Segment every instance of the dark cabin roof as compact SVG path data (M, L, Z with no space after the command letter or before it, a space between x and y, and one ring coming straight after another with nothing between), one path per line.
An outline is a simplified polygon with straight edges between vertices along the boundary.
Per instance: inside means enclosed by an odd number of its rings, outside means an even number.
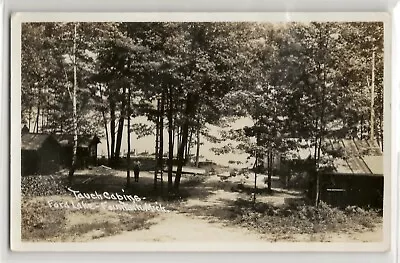
M357 175L361 174L378 175L383 175L383 153L379 145L375 142L365 140L349 139L339 139L335 140L331 139L326 139L323 144L324 153L336 156L334 157L333 162L334 169L333 174L352 174ZM291 159L297 159L304 160L313 155L313 146L312 141L302 140L302 147L298 149L289 152L286 158Z
M341 152L342 157L334 159L334 164L335 174L362 174L379 175L383 175L383 153L380 148L375 142L371 142L366 140L343 140L333 141L331 140L327 148L329 148L332 150Z
M26 124L25 126L24 124L24 126L21 131L22 135L23 134L29 133L29 129Z
M34 150L32 151L38 150L42 147L43 143L47 140L51 140L58 145L59 145L58 141L51 135L47 134L33 133L26 133L21 136L21 150Z
M87 148L92 145L100 143L100 139L95 135L96 136L86 135L78 135L78 147ZM74 135L72 134L56 134L55 136L56 138L62 146L72 146L73 144Z

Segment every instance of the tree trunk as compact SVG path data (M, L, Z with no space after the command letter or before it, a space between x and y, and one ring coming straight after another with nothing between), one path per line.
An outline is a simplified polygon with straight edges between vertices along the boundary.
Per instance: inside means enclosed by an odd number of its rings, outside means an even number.
M175 123L177 123L176 119L177 121L176 115L173 114L175 112L170 113L172 114L173 122L172 123L172 134L173 138L172 139L172 143L174 148L173 149L173 155L178 152L177 151L176 148L177 148L176 143L177 145L176 140L176 128L177 124ZM173 99L172 97L171 99ZM174 107L174 104L173 105ZM173 109L174 111L174 108Z
M102 110L102 113L104 125L106 138L107 152L107 156L109 160L110 158L110 149L109 134L107 125L107 121L104 110Z
M40 107L38 104L37 110L36 123L35 121L34 131L36 128L36 133L39 133L39 119L40 111Z
M271 151L269 151L268 154L268 182L267 180L268 191L271 192L272 190L272 174L273 156Z
M258 161L258 156L257 152L255 156L254 171L254 186L253 201L254 206L256 201L257 185L257 177ZM258 137L257 139L257 145L258 143Z
M73 110L73 145L72 162L69 173L69 182L71 183L76 167L77 157L77 144L78 140L77 127L77 103L76 99L77 85L77 72L76 55L76 51L77 29L77 24L75 24L74 29L74 34L73 55L73 67L74 75L73 92L72 96Z
M114 159L115 143L115 120L116 122L115 109L116 105L115 104L114 98L111 98L110 101L110 130L111 144L110 153L111 155L109 161L109 165L112 166L113 166Z
M173 118L173 124L172 122L173 128L172 126L173 131L172 129L172 134L173 138L172 139L172 144L174 148L173 149L173 155L175 150L175 148L174 150L176 143L175 145L176 137L176 118Z
M319 202L320 196L320 174L318 170L316 172L316 191L315 202L315 206L317 206ZM317 156L318 164L321 157L321 150L322 140L322 136L320 136L318 146Z
M176 175L175 180L174 187L177 191L179 189L180 181L182 173L182 169L184 164L184 154L185 148L187 144L189 132L189 124L191 120L193 112L194 112L196 99L194 94L189 93L187 96L186 106L185 111L185 118L184 122L182 126L182 140L178 150L178 163Z
M360 123L361 121L360 130L360 139L363 140L363 130L364 120L364 116L362 115L361 119Z
M370 122L370 140L372 143L375 139L375 111L374 107L375 95L375 52L373 52L372 55L372 59L371 86L371 95Z
M28 127L29 131L31 131L31 127L32 115L32 106L30 106L29 111L28 123Z
M160 140L159 142L160 144L158 156L158 165L162 175L163 171L163 157L164 147L163 149L164 141L164 123L163 125L164 120L165 94L165 93L163 90L162 93L160 105L160 110L159 115L160 113L159 122L160 120L159 126L159 130Z
M317 164L316 168L319 168L319 166L321 156L321 152L322 142L324 138L325 134L325 112L326 92L326 88L327 84L326 79L326 68L325 66L322 70L323 75L323 79L321 83L322 89L322 93L320 97L321 103L321 107L319 119L320 119L320 123L318 136L319 138L317 154L317 159L316 164ZM316 207L319 203L320 195L320 173L319 169L316 172L316 186L315 205ZM327 51L328 47L328 43L326 42L325 41L324 46L325 51ZM326 52L324 52L324 57L322 58L325 65L326 59ZM321 70L320 63L319 65L319 71Z
M323 46L319 47L322 52L322 57L318 59L319 63L318 64L318 73L322 73L323 77L322 81L319 76L320 84L321 88L322 86L322 91L319 95L319 100L321 101L321 105L318 111L321 114L318 116L319 120L319 129L317 129L317 141L316 139L317 154L315 162L315 174L316 178L315 193L315 206L318 206L320 197L320 172L318 168L320 163L322 142L325 135L325 122L324 124L325 115L326 85L327 87L326 76L326 67L321 68L321 60L325 66L326 60L326 53L328 49L328 45L327 40L323 41L322 37L322 33L320 29L319 34L320 42ZM324 37L328 33L325 27Z
M199 162L200 146L200 121L198 118L198 124L196 132L196 153L195 166L198 167L199 167Z
M190 161L191 145L192 143L193 129L190 129L189 134L189 136L186 150L185 163L189 161Z
M125 118L126 100L126 87L124 87L123 90L123 99L121 105L121 109L120 111L121 115L119 119L118 126L116 142L115 148L114 159L114 165L119 165L121 147L123 131Z
M128 96L127 105L128 103L127 110L127 115L126 113L127 119L127 188L131 187L130 186L130 171L131 167L130 162L130 154L131 150L130 145L131 144L130 137L130 117L131 119L130 105L131 89L129 85L128 87Z
M168 111L168 139L169 144L168 169L168 192L172 191L173 181L173 163L174 143L174 135L173 114L173 98L172 87L169 88L168 99L168 106L169 104Z
M124 116L119 117L118 126L117 134L115 150L114 157L114 165L118 165L119 164L121 147L123 131L124 122L125 118Z
M39 128L40 120L39 122L41 110L41 104L42 104L41 102L42 98L41 93L41 89L42 88L38 87L37 94L37 109L36 122L34 128L34 132L36 129L36 133L39 133Z
M180 126L177 126L177 140L176 138L177 142L177 152L179 152L179 148L181 147L182 141L181 139L182 129Z
M382 152L383 152L384 148L383 141L383 115L384 114L380 113L380 119L379 117L380 123L380 144Z
M41 113L41 132L44 133L45 133L45 128L44 130L45 126L45 109L43 109Z
M50 112L48 108L46 111L46 113L45 126L47 131L49 132L49 127L50 129L49 122L49 118Z
M155 160L154 175L154 183L153 181L154 189L158 188L157 187L158 174L159 164L159 139L160 133L159 135L160 130L159 125L160 127L160 99L157 98L156 101L156 109L155 128L156 132L155 137L155 141L154 156Z

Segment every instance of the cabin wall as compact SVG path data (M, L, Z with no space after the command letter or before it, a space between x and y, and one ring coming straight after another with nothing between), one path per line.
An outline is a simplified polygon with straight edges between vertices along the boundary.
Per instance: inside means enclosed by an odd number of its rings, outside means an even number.
M90 144L89 151L89 164L96 166L98 165L97 158L97 144L92 144L91 146Z
M97 146L93 145L95 146L85 147L78 147L77 150L77 159L76 166L79 170L80 169L86 168L91 165L96 167L97 163ZM62 149L62 163L65 168L69 168L70 167L72 162L73 150L72 146L63 146Z
M22 175L29 175L40 174L42 175L55 173L60 170L61 164L60 151L61 149L57 142L52 140L46 140L39 149L35 150L21 150L21 161Z
M50 140L46 140L38 151L38 169L40 174L50 174L60 170L60 152L61 148L60 147L57 143Z
M383 196L384 180L383 176L373 175L330 174L328 175L321 175L320 181L321 185L320 200L334 206L343 207L354 205L361 207L383 208Z
M26 175L30 175L37 174L38 172L38 158L37 151L29 150L21 150L21 170L22 176Z

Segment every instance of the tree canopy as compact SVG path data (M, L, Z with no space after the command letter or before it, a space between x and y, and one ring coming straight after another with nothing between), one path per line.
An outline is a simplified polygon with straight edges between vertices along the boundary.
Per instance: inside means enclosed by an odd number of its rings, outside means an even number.
M96 133L106 137L109 157L113 165L119 161L125 119L137 116L145 116L155 123L159 120L167 125L160 128L169 131L169 163L175 157L173 151L177 148L178 169L174 186L178 189L182 168L193 145L197 143L197 157L201 145L200 134L212 141L219 141L216 137L208 133L207 124L222 126L233 119L245 116L253 120L254 126L228 132L223 136L241 142L238 148L254 156L264 156L273 152L284 152L300 146L298 139L313 141L316 170L321 166L321 149L325 138L368 138L383 143L383 23L371 22L332 23L326 22L294 23L200 22L142 22L138 23L80 23L77 27L77 38L73 38L73 23L25 23L22 27L22 119L34 132L72 132L72 113L71 94L73 65L77 66L77 113L78 133ZM155 127L142 124L133 124L130 128L143 135L151 134ZM76 44L76 64L72 63L72 41ZM157 99L162 100L158 110L156 105ZM373 129L375 138L369 138ZM168 184L172 185L171 173ZM371 94L371 86L376 90Z

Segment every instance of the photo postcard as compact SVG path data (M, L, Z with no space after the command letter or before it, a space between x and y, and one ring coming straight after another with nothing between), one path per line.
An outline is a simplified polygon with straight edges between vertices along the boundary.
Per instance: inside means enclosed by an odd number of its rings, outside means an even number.
M17 13L12 16L11 41L11 248L16 251L383 251L389 248L390 230L390 81L390 20L387 14L375 13L32 13Z

